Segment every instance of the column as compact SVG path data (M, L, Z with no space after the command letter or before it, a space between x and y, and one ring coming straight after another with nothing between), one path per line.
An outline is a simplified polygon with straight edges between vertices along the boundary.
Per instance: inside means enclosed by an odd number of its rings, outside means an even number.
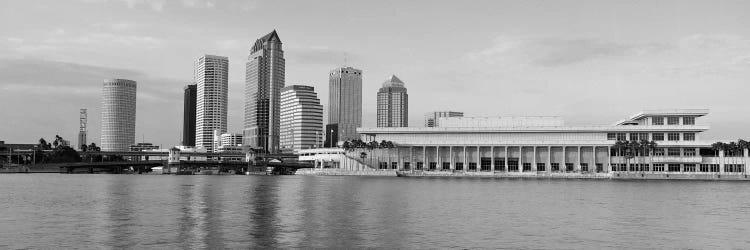
M596 146L592 146L592 155L593 159L592 160L592 165L594 166L590 166L590 167L589 171L594 172L596 172L597 163L596 158Z
M424 171L428 170L428 163L426 163L426 152L427 146L425 146L427 145L423 146L423 162L422 160L423 164L422 169Z
M494 174L495 168L495 163L494 159L495 157L494 150L494 146L491 146L491 150L490 150L491 155L490 159L491 157L491 172L493 172Z
M518 168L519 172L523 172L523 160L522 162L523 155L522 146L519 146L519 151Z
M551 171L551 159L552 155L551 148L553 147L549 146L548 147L548 157L546 163L547 164L546 169L545 167L546 172L550 173Z
M442 162L440 158L439 150L440 146L436 146L436 170L442 170Z
M504 153L505 151L504 169L505 172L507 172L509 171L508 156L509 158L508 148L510 147L506 146L503 148L505 148Z
M481 172L481 163L480 146L477 146L477 172Z
M720 174L724 174L725 160L725 154L724 150L720 150L719 153L719 172Z
M453 155L453 151L452 150L453 146L451 144L449 147L449 160L450 168L451 170L455 170Z
M746 148L745 150L744 148L744 173L748 174L748 165L750 158L750 150Z
M466 146L464 146L463 149L463 171L466 172L468 171L467 154L466 150Z
M607 155L608 161L607 172L612 172L613 170L612 165L611 146L608 146L607 149Z
M560 172L567 172L567 167L566 165L567 161L567 157L566 146L563 145L562 147L563 157L563 162L560 167Z
M576 169L576 165L574 165L574 170L576 170L579 172L581 171L582 157L582 150L581 152L582 147L580 146L578 146L578 150L577 154L578 156L578 160L577 169Z
M538 171L537 166L537 159L536 161L537 155L537 148L535 145L533 148L532 169L533 173L534 172Z
M410 146L409 149L409 158L410 166L410 170L413 170L415 166L414 160L413 157L413 146Z

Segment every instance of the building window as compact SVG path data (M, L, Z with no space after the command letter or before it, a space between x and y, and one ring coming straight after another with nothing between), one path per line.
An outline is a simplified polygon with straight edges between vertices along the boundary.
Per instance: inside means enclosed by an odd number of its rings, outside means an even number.
M680 148L668 148L668 156L680 156Z
M683 140L688 141L695 141L695 133L684 133L683 136Z
M429 162L429 170L436 170L437 166L437 162Z
M531 171L531 163L523 163L523 171Z
M664 141L664 133L652 133L653 142L654 141Z
M668 133L668 136L667 137L668 141L679 141L680 137L680 134L678 133Z
M551 163L551 171L557 172L560 171L560 164L558 163Z
M595 164L596 166L596 171L597 173L602 172L603 172L603 164L599 163Z
M537 169L535 170L540 171L546 171L546 164L544 163L537 163L536 166Z
M398 162L392 162L391 165L391 169L398 169Z
M626 135L626 133L617 133L617 140L622 141L623 141L627 140Z
M695 117L683 117L683 125L695 125Z
M404 162L404 169L406 170L410 170L410 162Z
M504 158L496 158L494 159L495 165L495 169L498 170L503 171L505 167L505 162Z
M664 125L664 117L652 117L652 125Z
M664 170L664 164L653 164L653 171L656 172L663 172Z
M566 169L567 172L571 172L574 171L573 164L574 163L565 163Z
M518 171L518 161L516 160L509 160L508 163L508 171Z
M664 148L655 148L653 152L654 156L664 156L665 152L664 153Z
M608 133L607 136L607 140L616 140L617 138L615 133Z
M696 149L692 148L684 148L683 151L683 155L686 156L696 156Z
M423 170L423 162L417 162L416 165L416 170Z
M450 162L443 162L442 165L442 170L449 170L450 168Z
M458 170L463 170L463 163L461 162L456 162L455 165L455 169Z
M668 164L668 172L680 172L680 164Z
M725 172L744 172L744 164L726 164L724 168L725 168Z
M492 170L491 161L492 159L488 157L483 157L480 159L480 163L481 171L490 171Z
M477 163L475 162L472 162L468 163L468 170L471 171L476 171L477 169Z
M580 164L581 168L582 173L583 172L587 172L589 171L588 166L588 164L586 163L582 163Z
M667 124L670 125L679 125L679 117L667 117Z
M684 167L684 172L696 172L696 165L694 164L685 164Z

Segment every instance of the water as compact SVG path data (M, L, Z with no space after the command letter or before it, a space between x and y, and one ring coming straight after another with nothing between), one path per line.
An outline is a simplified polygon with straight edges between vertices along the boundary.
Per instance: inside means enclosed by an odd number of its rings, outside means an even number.
M10 174L0 176L0 248L192 248L362 248L498 248L521 249L681 248L749 248L750 241L750 182L543 180L442 179L353 177L255 176L177 176Z

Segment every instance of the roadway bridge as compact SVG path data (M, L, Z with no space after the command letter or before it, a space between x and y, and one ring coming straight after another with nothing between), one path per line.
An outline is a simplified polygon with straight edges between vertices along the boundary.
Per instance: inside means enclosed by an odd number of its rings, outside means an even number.
M128 171L132 168L134 172L140 174L146 172L150 172L153 167L164 167L165 173L172 174L193 174L205 170L212 170L218 173L226 173L233 172L237 174L243 174L246 172L259 172L277 174L293 174L297 169L304 168L313 168L312 164L293 162L288 163L280 162L259 162L254 164L238 161L182 161L178 164L167 164L167 161L157 160L153 161L130 161L108 162L85 162L69 163L43 164L47 167L58 167L61 173L85 173L106 172L118 174ZM176 168L174 172L170 170Z

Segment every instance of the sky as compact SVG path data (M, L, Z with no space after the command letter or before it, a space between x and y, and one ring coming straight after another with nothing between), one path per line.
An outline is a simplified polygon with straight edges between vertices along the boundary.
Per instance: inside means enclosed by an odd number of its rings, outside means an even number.
M750 116L748 98L750 83L750 1L369 1L99 0L6 0L0 2L0 139L10 143L35 143L41 136L48 139L58 135L76 142L79 108L88 108L89 142L99 142L102 81L109 78L124 78L138 81L136 140L167 146L181 143L183 86L193 81L194 63L202 54L229 56L229 132L241 132L243 117L244 66L253 41L276 29L283 43L286 62L286 85L301 84L314 86L323 105L327 107L329 70L344 65L363 69L363 126L375 127L377 89L392 74L403 80L409 94L409 125L420 127L426 112L441 110L463 111L466 116L518 116L561 115L569 125L610 124L646 109L709 108L710 114L697 122L712 125L701 140L750 138Z

